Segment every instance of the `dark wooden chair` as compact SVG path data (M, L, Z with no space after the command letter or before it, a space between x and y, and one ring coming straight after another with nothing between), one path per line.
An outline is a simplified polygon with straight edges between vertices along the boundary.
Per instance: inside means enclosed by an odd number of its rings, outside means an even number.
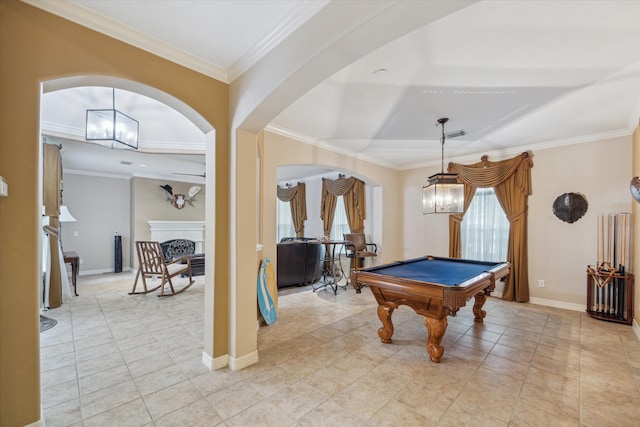
M188 255L180 257L174 257L171 261L166 262L160 243L156 241L136 241L136 247L139 266L134 283L133 288L129 295L140 294L145 294L160 289L159 297L172 296L181 293L190 287L194 282L191 271L191 261ZM188 284L176 290L171 279L182 274L188 275ZM147 284L147 279L151 279L153 282L159 280L159 284L150 290ZM142 279L143 291L135 291L140 278Z
M363 267L365 258L376 257L377 255L377 245L374 243L367 243L365 237L364 233L347 233L343 235L346 242L345 247L346 257L351 259L351 270Z

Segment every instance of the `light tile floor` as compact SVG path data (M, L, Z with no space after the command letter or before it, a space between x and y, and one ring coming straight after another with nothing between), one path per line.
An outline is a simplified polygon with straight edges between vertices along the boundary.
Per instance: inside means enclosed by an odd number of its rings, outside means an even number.
M444 340L445 352L440 365L429 361L425 347L427 333L422 318L405 306L394 312L394 344L382 344L377 335L379 325L374 298L366 288L358 296L353 289L339 290L337 297L327 290L312 292L308 286L280 293L277 323L260 327L258 334L259 363L237 372L226 369L209 372L202 364L204 278L183 294L162 300L155 295L128 296L134 275L123 273L116 275L80 276L78 298L44 314L58 320L58 325L41 334L42 403L47 427L62 426L459 426L640 426L640 344L631 327L595 320L582 313L490 298L485 305L487 313L484 324L474 324L470 306L462 309L457 317L450 317Z

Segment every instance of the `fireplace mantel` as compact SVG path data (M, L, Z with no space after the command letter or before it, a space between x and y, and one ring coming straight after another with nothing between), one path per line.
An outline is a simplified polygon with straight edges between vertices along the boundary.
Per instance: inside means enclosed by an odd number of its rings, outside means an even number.
M163 242L175 239L184 239L194 241L196 253L203 253L203 248L205 221L169 221L151 220L147 222L150 233L150 240L154 241Z

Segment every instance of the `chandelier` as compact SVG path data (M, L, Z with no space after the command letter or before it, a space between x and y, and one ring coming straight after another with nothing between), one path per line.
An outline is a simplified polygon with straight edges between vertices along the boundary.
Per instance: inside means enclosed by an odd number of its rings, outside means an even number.
M454 173L444 173L444 148L445 140L444 125L450 119L446 118L440 118L437 122L442 128L442 136L441 140L442 150L442 157L441 172L433 175L428 178L429 184L423 187L422 204L423 214L444 213L462 213L464 209L464 183L458 183L458 175Z
M115 87L112 90L112 109L90 109L86 111L86 140L106 147L112 149L138 149L138 121L115 109Z

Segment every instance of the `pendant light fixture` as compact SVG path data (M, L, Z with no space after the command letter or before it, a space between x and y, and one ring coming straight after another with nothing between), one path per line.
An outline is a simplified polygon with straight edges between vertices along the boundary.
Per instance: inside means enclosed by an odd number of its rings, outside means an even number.
M90 109L86 111L86 140L106 147L112 149L138 149L138 134L139 126L138 121L126 115L115 109L115 88L112 88L112 109Z
M442 128L441 146L442 144L441 172L433 175L428 178L429 184L423 187L422 203L423 209L423 214L444 213L462 213L464 208L464 183L458 183L458 175L454 173L444 173L444 148L445 140L444 125L450 119L446 118L440 118L437 122Z

